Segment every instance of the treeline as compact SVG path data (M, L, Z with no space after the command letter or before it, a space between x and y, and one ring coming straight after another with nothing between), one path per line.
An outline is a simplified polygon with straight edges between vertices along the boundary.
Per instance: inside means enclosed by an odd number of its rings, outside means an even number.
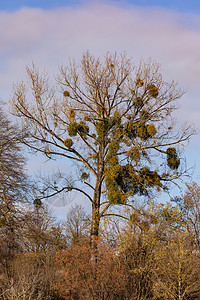
M62 223L58 224L43 205L27 207L18 207L14 215L1 225L0 261L1 265L0 283L1 299L158 299L200 299L200 234L199 230L200 222L200 187L195 183L188 185L185 195L181 198L176 198L173 203L159 204L152 202L142 206L138 204L117 212L123 217L123 221L116 217L105 219L101 226L97 252L97 259L94 273L94 266L91 260L90 232L91 224L91 216L85 213L83 207L76 205L68 212L66 220Z

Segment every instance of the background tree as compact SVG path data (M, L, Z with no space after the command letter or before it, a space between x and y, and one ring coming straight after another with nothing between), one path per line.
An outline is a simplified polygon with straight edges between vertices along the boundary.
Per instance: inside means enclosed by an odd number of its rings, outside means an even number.
M20 236L20 240L22 247L22 251L30 251L41 252L54 251L62 249L66 247L66 239L64 235L62 226L60 224L56 224L55 219L52 215L48 208L43 205L39 205L41 206L28 207L28 205L25 209L21 209L21 213L20 224L22 228L18 229Z
M0 241L1 239L0 246L0 263L3 270L4 268L8 271L9 262L13 255L14 251L19 250L21 246L20 244L18 231L19 227L19 203L26 201L25 192L27 193L28 189L28 182L25 173L25 160L20 149L19 140L20 131L17 127L13 126L4 113L2 107L0 107Z
M17 201L24 201L24 194L23 192L25 188L27 183L25 180L25 160L21 152L19 144L19 136L20 134L18 129L12 125L3 112L2 107L0 107L0 201L1 207L0 220L0 224L4 224L8 218L9 214L14 207Z
M74 244L81 241L82 238L88 238L90 230L91 225L91 221L89 217L86 213L84 209L81 205L75 204L77 205L72 206L67 215L67 219L65 223L63 224L65 229L65 233L69 244Z
M186 183L186 189L185 194L181 197L176 197L172 200L177 204L179 211L180 209L181 217L182 221L187 229L187 230L191 237L193 246L197 248L200 248L200 188L198 184L194 182L190 184Z
M138 68L132 60L123 55L112 54L108 53L103 59L96 58L86 51L79 65L71 61L68 66L60 68L56 88L50 85L46 73L40 74L35 66L27 67L28 84L20 83L15 86L12 99L13 113L21 119L24 135L20 138L24 144L35 151L45 154L48 159L59 157L66 158L78 164L80 172L78 185L74 175L73 180L69 180L64 177L64 185L53 187L48 192L54 195L60 192L76 190L88 198L92 205L92 218L91 239L92 249L97 248L96 239L99 233L99 224L101 217L108 216L107 209L116 204L126 204L129 199L135 195L149 195L152 190L168 190L170 183L179 178L184 172L179 156L182 144L189 139L194 132L189 125L177 131L172 116L173 111L177 108L177 101L183 94L175 82L167 83L163 80L157 63L150 61L146 63L141 62ZM57 92L61 93L60 97Z
M128 291L130 291L130 299L132 293L137 294L136 299L153 299L154 292L153 290L155 278L155 274L157 269L157 253L166 247L173 239L178 232L181 233L181 225L179 211L169 203L165 204L159 204L154 201L149 201L148 205L143 203L133 204L134 207L126 207L122 213L124 219L119 222L116 222L115 218L109 218L106 223L110 223L114 225L104 228L104 231L108 227L107 239L112 238L112 244L115 240L115 254L121 262L127 273ZM106 243L108 244L109 240Z
M200 266L200 259L198 253L194 253L188 245L188 235L178 233L175 237L168 242L168 245L161 245L157 250L156 255L157 267L154 271L155 278L154 279L154 285L153 289L154 293L156 299L179 300L194 299L199 299L200 295L200 274L199 270Z

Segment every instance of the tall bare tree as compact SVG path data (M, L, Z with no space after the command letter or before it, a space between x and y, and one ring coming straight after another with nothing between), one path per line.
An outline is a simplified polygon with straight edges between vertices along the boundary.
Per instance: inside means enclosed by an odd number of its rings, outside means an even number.
M193 246L197 247L199 250L200 246L200 187L197 183L193 182L191 184L187 183L186 184L186 189L185 194L181 197L176 197L172 200L177 203L179 209L181 214L181 218L192 240Z
M18 140L20 133L16 127L12 125L3 111L2 106L0 106L0 241L0 251L1 255L0 264L3 264L5 268L14 251L19 248L20 245L17 232L17 227L19 224L17 217L18 209L19 208L18 204L25 200L25 190L27 190L26 186L27 182L24 169L25 164L25 160L20 149L19 141Z
M78 164L80 169L79 185L75 179L70 181L66 177L64 186L51 186L51 191L47 188L49 194L43 197L48 197L63 191L78 191L88 198L92 205L92 217L91 240L92 248L96 249L97 245L96 240L99 233L100 218L109 215L108 209L116 204L126 204L133 195L148 195L154 190L168 190L171 183L182 176L185 170L182 165L179 155L183 145L195 132L189 125L177 130L172 115L173 111L177 108L177 101L183 94L175 82L167 83L163 80L158 64L153 61L141 62L137 67L132 59L128 59L125 54L120 55L107 53L104 58L96 58L87 51L83 55L80 65L71 60L67 67L60 67L55 88L50 84L46 73L40 74L35 65L27 69L28 84L23 82L16 85L13 92L12 103L14 114L21 119L24 134L21 138L22 142L34 151L42 153L49 159L59 157L70 160Z
M21 192L25 182L25 171L24 173L25 160L20 149L20 147L18 139L20 134L18 129L13 126L9 120L8 120L3 112L2 107L0 107L0 190L1 204L1 208L4 208L4 212L9 211L13 203L17 200L22 200Z

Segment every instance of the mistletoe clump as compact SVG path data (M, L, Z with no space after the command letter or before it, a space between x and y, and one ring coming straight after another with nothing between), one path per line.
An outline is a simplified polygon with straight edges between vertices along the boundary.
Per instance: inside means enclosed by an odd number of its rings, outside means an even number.
M110 189L107 194L108 199L111 204L124 204L126 203L127 195L122 192L121 190L117 189Z
M107 188L107 196L110 203L115 204L122 204L126 202L127 198L136 194L148 196L149 194L149 188L157 188L158 191L162 186L160 177L156 171L151 171L146 167L137 172L131 164L127 164L123 166L118 163L114 165L109 166L106 171L105 183Z
M153 137L156 133L156 129L154 125L152 124L147 125L143 122L138 122L136 123L132 121L134 120L128 120L125 124L124 130L126 134L130 139L134 139L134 138L138 137L143 140L147 140L148 138Z
M64 140L64 144L67 148L71 148L73 144L73 143L72 139L68 138L69 139Z
M97 134L98 134L98 141L100 142L102 141L104 136L106 135L110 128L109 123L107 119L102 119L98 121L95 126Z
M144 85L144 81L140 79L139 78L136 82L137 87L142 87Z
M39 199L35 199L33 202L34 206L37 208L41 207L42 205L42 201Z
M125 124L124 128L125 134L129 137L127 138L134 139L136 136L136 125L133 120L128 120Z
M85 121L90 122L91 122L91 118L89 116L85 116L84 119Z
M67 129L70 136L76 136L78 132L78 130L79 124L76 122L71 122L68 126L68 128Z
M89 132L89 128L84 121L81 121L78 126L78 131L81 136L86 136Z
M111 153L109 153L106 155L105 164L108 165L113 166L117 164L118 164L118 157L115 155Z
M159 92L158 86L157 88L154 84L149 84L147 88L148 88L148 92L151 97L156 98L158 96Z
M167 156L167 163L169 167L173 170L177 170L180 164L180 159L179 159L175 148L168 148L166 152Z
M147 131L150 137L153 137L156 133L156 129L154 124L149 124L151 125L147 125Z
M85 172L84 171L81 175L81 180L85 180L89 178L89 174Z
M87 126L85 122L81 121L80 123L76 122L72 122L69 124L67 129L70 136L76 136L78 132L81 136L85 136L87 135L89 131L89 127Z
M63 93L64 98L65 97L69 97L70 95L69 91L65 90Z
M108 149L109 149L109 153L115 155L116 155L118 150L119 150L120 144L120 142L115 140L111 141L113 142L110 142Z
M69 115L70 119L74 119L76 114L74 109L71 109L69 113Z
M112 128L114 126L119 126L121 123L121 114L117 111L115 111L113 117L111 118L110 127Z
M107 169L106 171L105 182L108 192L107 190L107 197L110 203L115 204L123 204L126 202L127 196L128 196L126 192L122 190L117 180L120 175L123 171L123 167L119 164L116 164L108 168Z
M138 137L139 137L143 140L145 140L149 138L149 134L147 130L147 126L143 123L139 124L139 125L137 129L137 133L136 133Z
M133 160L137 162L139 161L141 157L141 153L139 151L138 147L134 146L135 147L131 147L127 152L127 156L131 158Z
M158 187L162 187L161 178L157 172L158 171L151 171L148 167L144 167L142 170L141 168L140 175L142 179L142 183L146 186L149 187L147 186L156 187L154 186Z
M140 97L136 97L134 100L133 106L134 104L135 108L139 108L143 107L144 103L143 104L143 99Z

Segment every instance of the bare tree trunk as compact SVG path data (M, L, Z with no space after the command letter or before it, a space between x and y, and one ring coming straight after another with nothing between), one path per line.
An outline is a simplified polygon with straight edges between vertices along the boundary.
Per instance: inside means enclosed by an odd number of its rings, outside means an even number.
M98 205L93 205L92 218L91 238L91 261L93 269L94 273L95 272L97 260L98 243L99 229L99 221L100 223L99 216L99 209Z
M98 171L98 172L95 189L94 194L92 209L92 217L91 236L91 261L93 269L94 275L96 272L97 257L98 245L99 230L100 220L100 204L101 192L102 182L104 171L104 156L103 158L104 149L103 144L99 152Z
M101 188L101 184L99 180L97 180L96 187L94 194L94 197L92 209L92 217L91 236L91 261L93 269L94 275L96 272L97 255L98 247L99 227L100 223L100 213L99 215L100 208L100 204Z

